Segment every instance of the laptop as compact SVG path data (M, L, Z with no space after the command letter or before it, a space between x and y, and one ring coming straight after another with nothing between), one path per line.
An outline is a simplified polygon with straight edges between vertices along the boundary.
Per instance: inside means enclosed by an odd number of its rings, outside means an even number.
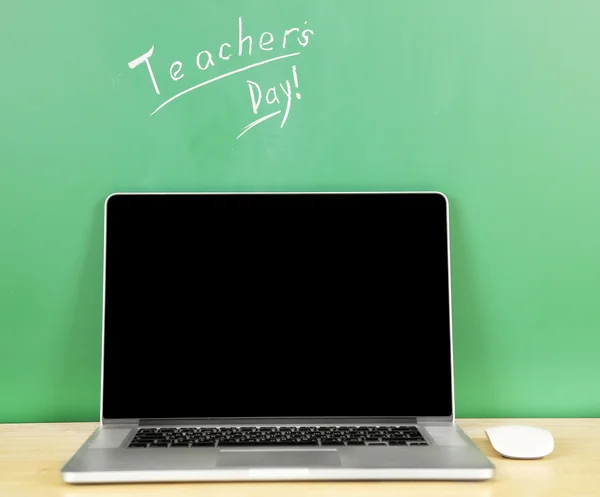
M455 422L453 380L448 199L438 192L381 192L373 193L116 193L105 202L104 287L102 345L101 425L61 469L63 480L72 483L286 480L484 480L494 476L494 466Z

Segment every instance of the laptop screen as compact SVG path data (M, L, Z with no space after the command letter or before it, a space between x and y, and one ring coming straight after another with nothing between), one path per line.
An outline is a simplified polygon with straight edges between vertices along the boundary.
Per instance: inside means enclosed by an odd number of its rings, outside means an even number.
M107 419L142 418L448 416L452 414L452 395L447 215L445 196L434 193L313 193L301 194L116 194L107 200L106 219L103 393L103 416Z

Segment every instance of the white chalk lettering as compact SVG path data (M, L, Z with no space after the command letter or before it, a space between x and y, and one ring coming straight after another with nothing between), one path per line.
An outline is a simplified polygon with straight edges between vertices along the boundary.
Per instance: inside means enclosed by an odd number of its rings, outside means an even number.
M295 65L292 67L293 73L293 77L294 83L296 88L299 88L299 84L298 80L297 69ZM296 96L299 101L301 98L301 94L300 92L296 92Z
M285 109L281 109L262 118L260 118L246 126L242 131L238 138L246 133L255 126L279 113L283 113L283 118L280 125L280 129L284 127L289 117L292 104L293 96L292 85L288 79L284 83L280 83L279 87L283 93L287 98L285 105ZM247 80L251 99L253 114L258 115L261 105L263 93L259 84L253 81ZM265 94L265 101L267 105L277 104L281 105L277 87L270 87ZM293 65L292 70L294 78L294 83L298 89L297 69ZM298 92L295 96L300 99Z
M203 51L199 53L198 54L196 60L197 65L199 69L204 70L206 70L209 66L213 66L215 65L213 60L212 55L209 51ZM206 54L208 58L206 65L204 67L201 63L201 55Z
M170 70L170 74L171 78L175 81L177 81L183 78L185 74L180 74L182 75L178 76L179 73L182 69L182 62L178 61L176 61L171 65ZM178 67L174 70L175 65L176 66Z
M310 29L306 29L302 32L301 37L298 37L298 42L302 47L306 47L308 45L310 38L308 35L314 35L314 31Z
M262 98L262 93L259 85L255 82L248 80L247 81L249 88L252 103L253 113L257 114L259 109ZM254 94L256 89L257 94L258 95Z
M267 92L266 97L266 102L269 104L277 103L279 104L280 102L278 96L277 97L277 92L275 87L271 87Z
M301 52L294 52L296 53L287 54L262 61L222 74L181 91L175 95L169 98L159 105L149 116L152 116L169 104L179 98L202 87L206 86L215 82L229 77L236 74L247 71L260 66L291 57L299 56Z
M297 28L293 28L286 30L284 35L283 42L283 48L286 48L287 38L288 36L294 32L299 32L299 29Z
M201 72L208 71L207 77L198 77L199 80L185 85L155 108L151 116L181 97L200 88L240 73L252 70L255 75L261 72L253 70L261 66L285 59L301 55L302 50L311 42L314 31L308 27L308 21L304 21L304 26L287 29L252 32L248 27L253 23L244 25L243 16L238 16L237 41L235 30L228 41L218 40L222 43L200 48L196 52L196 66ZM254 121L242 128L238 138L244 135L257 126L279 115L281 116L280 128L284 127L290 118L293 101L303 99L300 91L297 65L290 65L292 73L264 84L246 79ZM177 82L190 75L190 71L196 71L193 67L193 60L172 60L167 63L171 80ZM156 95L160 92L150 60L154 53L154 44L150 50L128 63L131 70L145 63ZM225 63L213 73L209 69L219 65L221 60L230 61L240 58L240 61L225 68ZM263 51L281 51L283 48L283 54L265 59L259 54ZM254 55L260 60L243 62L245 58L252 55L253 47L258 53ZM154 58L154 67L159 63ZM186 63L185 75L183 67ZM272 74L271 70L265 74ZM258 74L255 79L260 80ZM203 48L210 49L198 51Z
M259 45L261 50L268 51L273 50L273 47L268 47L274 42L274 38L272 33L268 32L264 32L261 36L259 41ZM264 41L265 35L268 35L269 40L268 41Z
M239 56L243 55L244 48L243 46L246 41L249 41L248 55L252 55L252 37L250 36L243 37L243 24L242 17L239 17L239 22L238 20L239 28L239 35L238 39L239 43Z
M153 54L154 48L154 44L149 51L139 57L128 63L128 66L132 69L145 62L152 82L155 90L157 94L160 94L159 88L155 79L149 59Z
M228 43L223 43L220 48L219 51L219 57L224 60L229 60L231 56L231 54L230 54L226 56L223 55L225 46L226 47L231 48L231 45Z
M280 86L283 92L287 97L288 99L287 101L285 113L280 127L283 128L288 118L291 106L292 97L291 96L292 92L291 90L291 86L289 80L286 80L287 92L286 91L286 90L282 84L280 84Z

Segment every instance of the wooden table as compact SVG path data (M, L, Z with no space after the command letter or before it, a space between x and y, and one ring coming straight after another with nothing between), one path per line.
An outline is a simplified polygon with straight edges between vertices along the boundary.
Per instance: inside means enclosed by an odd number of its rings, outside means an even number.
M534 497L600 496L600 419L529 419L525 420L491 419L463 419L458 422L498 467L495 480L484 482L363 482L224 483L146 484L73 486L62 482L59 469L96 427L95 423L38 424L0 425L0 496L56 497L106 496L111 497L141 496L148 497L158 495L172 496L233 497L296 497L300 496L321 497L384 497L425 496L488 497L498 496L515 497L523 496ZM543 460L525 461L507 460L498 455L491 447L484 433L484 427L509 423L515 423L546 427L555 436L555 451Z

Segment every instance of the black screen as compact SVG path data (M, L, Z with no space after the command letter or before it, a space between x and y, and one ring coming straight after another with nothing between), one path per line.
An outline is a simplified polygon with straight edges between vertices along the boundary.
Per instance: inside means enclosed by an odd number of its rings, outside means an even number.
M106 227L103 397L103 416L108 419L126 418L447 416L452 414L451 358L446 199L440 194L370 194L117 194L107 200Z

